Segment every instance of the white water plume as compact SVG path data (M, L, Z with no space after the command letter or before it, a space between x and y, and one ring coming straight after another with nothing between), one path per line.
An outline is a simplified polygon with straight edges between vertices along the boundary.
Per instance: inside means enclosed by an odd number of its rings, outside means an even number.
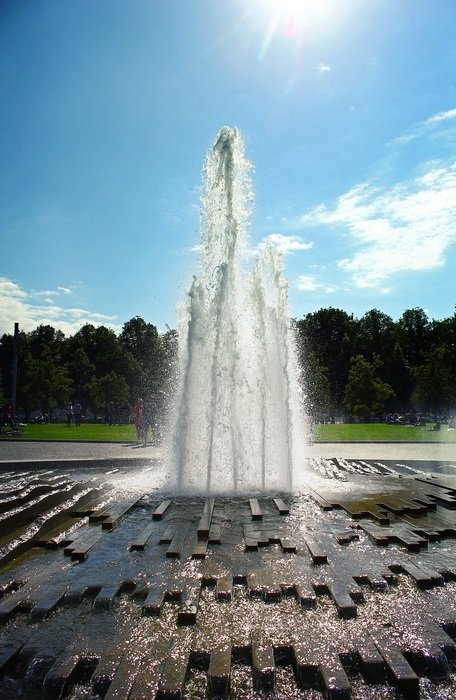
M225 494L258 491L288 491L293 488L298 462L302 463L304 425L299 394L287 298L288 286L283 274L281 256L272 245L257 256L252 268L248 270L248 229L253 197L250 175L251 165L245 156L242 138L239 130L223 127L207 157L203 173L204 185L201 218L201 274L194 278L186 301L179 314L180 385L178 391L171 457L179 491L183 493Z

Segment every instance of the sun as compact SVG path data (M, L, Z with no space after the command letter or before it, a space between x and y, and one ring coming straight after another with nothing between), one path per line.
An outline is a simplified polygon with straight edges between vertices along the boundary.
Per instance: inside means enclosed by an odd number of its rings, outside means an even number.
M314 36L334 21L337 10L333 0L249 0L249 14L265 27L264 36L261 52L261 59L266 54L273 40L279 37L294 44L301 44L308 35Z
M296 30L305 25L311 24L327 13L327 0L258 0L258 8L280 25L295 25Z

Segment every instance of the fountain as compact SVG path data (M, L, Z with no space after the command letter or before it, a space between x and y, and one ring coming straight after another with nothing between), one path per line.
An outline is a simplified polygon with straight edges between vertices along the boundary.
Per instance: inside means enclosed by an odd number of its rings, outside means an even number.
M173 465L177 465L174 491L159 488L159 465L118 456L115 469L105 470L109 462L74 459L75 446L68 461L0 463L0 698L121 700L195 698L291 699L368 700L401 696L406 700L447 700L456 696L456 517L456 470L453 451L448 451L448 463L423 462L423 448L370 445L313 446L307 450L307 469L303 468L302 418L296 378L294 350L287 309L287 286L276 249L268 248L249 259L247 233L253 195L240 132L224 127L206 161L202 222L201 275L195 277L181 315L181 381L174 423Z
M296 376L295 355L287 304L287 284L283 273L281 256L272 244L257 253L250 271L247 264L253 258L248 243L249 216L254 198L250 176L251 164L245 157L242 136L237 128L223 127L206 159L204 171L204 190L201 220L201 275L194 277L186 302L180 309L180 359L181 375L174 431L175 436L171 458L177 472L177 487L182 493L202 492L214 494L292 489L303 450L302 434L304 425Z

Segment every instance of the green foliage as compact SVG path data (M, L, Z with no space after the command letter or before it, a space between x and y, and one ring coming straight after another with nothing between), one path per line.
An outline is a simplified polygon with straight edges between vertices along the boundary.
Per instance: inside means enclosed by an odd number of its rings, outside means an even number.
M97 412L104 412L105 408L111 402L122 405L128 401L129 393L129 388L124 378L113 371L108 374L99 378L95 378L88 384L86 388L92 403Z
M330 388L327 368L324 367L313 352L310 352L307 357L301 359L303 389L305 397L306 412L313 422L322 421L328 418L333 412L333 407L331 403Z
M376 371L380 363L376 356L373 362L368 362L362 354L351 358L351 366L344 396L344 407L350 415L360 418L369 418L371 414L376 414L382 411L388 400L394 396L394 392L391 386L380 380L377 375Z
M346 410L355 415L362 416L382 409L403 412L419 409L452 414L456 413L456 314L440 321L430 321L423 310L418 308L406 310L397 322L375 308L357 319L342 310L330 307L308 314L295 324L303 390L313 419L342 414ZM169 392L176 378L177 332L169 329L161 335L155 326L136 316L125 323L119 336L107 327L86 324L70 338L48 325L41 325L31 332L19 334L19 367L17 387L17 410L28 415L34 409L49 413L51 408L64 406L68 399L79 399L85 413L89 407L98 414L111 399L125 416L139 395L146 398L161 389ZM13 335L5 334L0 339L1 392L5 398L12 395ZM349 360L362 355L366 364L359 360L355 371Z
M341 310L330 307L329 309L322 309L305 317L296 324L299 342L303 347L302 358L310 357L312 352L318 359L321 365L326 369L332 403L336 406L341 406L350 365L350 358L353 353L353 349L356 333L356 324L352 316Z
M111 401L125 414L139 395L149 396L159 389L166 388L175 376L175 362L177 354L177 332L169 330L161 336L155 327L137 316L124 325L124 331L118 336L109 328L87 324L71 337L65 338L64 334L50 326L41 326L29 333L19 333L19 365L17 391L17 409L28 417L33 410L42 410L50 415L52 408L64 406L70 398L80 400L85 414L88 408L97 413L104 411L107 404ZM6 396L11 396L12 378L12 335L4 334L0 340L1 389Z
M423 364L415 368L413 372L415 387L412 398L415 404L424 410L434 412L442 410L446 413L451 411L456 405L456 377L452 369L453 355L447 347L439 346L426 353Z
M37 407L50 415L53 408L66 403L69 399L73 388L67 365L62 361L61 348L63 334L48 326L40 326L27 337L22 345L22 355L20 360L19 385L19 399L22 397L22 406L28 411ZM21 405L20 399L17 406Z

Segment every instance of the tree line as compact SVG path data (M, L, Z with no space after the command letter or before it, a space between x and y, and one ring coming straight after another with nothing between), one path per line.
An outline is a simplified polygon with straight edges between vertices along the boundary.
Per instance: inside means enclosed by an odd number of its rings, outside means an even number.
M342 310L330 307L307 315L296 323L298 350L309 410L315 420L325 419L339 413L365 420L374 415L381 416L388 411L404 414L421 412L433 415L448 415L456 412L456 314L442 320L430 320L422 308L406 309L397 322L377 309L370 310L358 319Z
M19 337L16 412L28 419L32 411L39 410L50 416L56 408L65 406L71 399L80 401L84 410L104 417L109 406L114 406L119 421L128 420L130 407L140 396L152 396L159 390L167 390L174 377L177 352L177 332L172 330L160 334L155 326L140 317L134 317L124 324L120 335L103 326L85 325L73 335L67 337L60 331L49 325L41 325L29 333L20 332ZM2 381L3 400L12 396L13 336L5 333L0 340L0 362Z
M430 320L422 308L407 309L397 322L376 308L357 318L340 309L329 307L308 314L293 323L295 329L300 373L308 411L314 420L321 421L341 414L366 420L389 411L403 413L419 411L432 414L450 414L456 411L456 314L442 320ZM31 332L20 332L16 411L28 418L33 410L42 410L50 415L55 408L63 406L71 399L78 399L86 410L103 415L111 402L126 413L139 396L151 397L159 390L169 391L176 377L177 333L174 329L160 334L154 325L137 316L125 323L119 334L103 326L85 325L69 338L49 325L41 325ZM2 402L12 395L13 336L5 333L0 340L0 357Z

